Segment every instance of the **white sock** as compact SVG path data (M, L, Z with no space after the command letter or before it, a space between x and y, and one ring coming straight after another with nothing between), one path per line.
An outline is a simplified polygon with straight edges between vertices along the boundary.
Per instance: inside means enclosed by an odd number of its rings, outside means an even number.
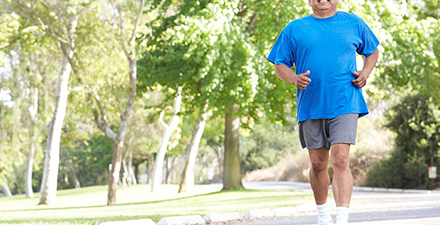
M345 207L337 207L336 210L336 225L344 225L348 224L349 210L349 208Z
M332 219L329 212L327 202L322 205L316 205L318 212L318 224L321 225L329 225L333 224L332 221Z

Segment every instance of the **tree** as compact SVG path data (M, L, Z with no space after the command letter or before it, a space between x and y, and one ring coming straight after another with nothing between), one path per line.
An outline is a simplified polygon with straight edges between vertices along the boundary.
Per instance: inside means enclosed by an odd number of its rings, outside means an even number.
M179 193L186 192L187 190L191 190L194 185L194 168L198 151L200 141L202 137L207 120L208 114L207 110L208 106L208 102L207 102L198 117L192 135L190 143L187 145L186 154L186 163L184 169L182 173L182 178L179 187Z
M114 132L110 127L101 101L98 95L95 95L94 99L101 115L99 116L97 108L93 111L96 123L101 130L111 139L114 141L114 146L109 183L107 205L116 205L116 197L117 183L119 179L120 167L121 169L122 153L123 149L131 114L132 114L136 92L137 68L135 45L135 39L138 33L138 28L143 11L144 13L145 0L142 0L137 8L135 17L129 14L129 9L135 5L134 2L130 2L131 4L126 5L121 2L116 1L111 3L111 9L117 12L114 19L118 20L119 33L118 38L127 61L128 61L128 73L129 77L128 94L128 98L125 109L121 114L118 132ZM127 23L130 23L131 31L127 31ZM127 11L123 11L123 7L128 7Z
M57 87L54 113L49 128L46 151L45 165L41 187L40 204L54 204L56 200L57 180L59 160L60 137L67 104L68 88L69 78L72 68L74 57L75 34L81 9L84 4L80 4L76 1L67 2L63 1L49 3L44 1L39 1L34 4L28 4L24 1L19 0L11 2L2 1L2 7L6 8L11 12L13 12L30 21L59 43L63 55L59 75Z
M3 138L11 148L11 156L16 159L11 161L14 171L14 176L10 176L8 181L16 184L16 190L20 193L24 187L27 197L33 197L32 185L33 181L32 173L34 165L33 160L37 154L37 161L41 155L35 153L39 147L38 143L45 134L45 132L38 132L47 117L46 113L50 108L45 106L48 93L53 91L49 87L53 86L52 83L46 83L46 88L42 89L40 87L45 85L41 82L45 80L50 82L54 79L51 73L45 74L47 70L52 70L52 65L46 63L50 61L55 63L59 61L54 58L54 54L59 54L53 47L53 41L40 30L30 21L15 14L3 14L1 21L3 33L7 39L1 39L1 51L5 53L7 64L1 65L4 75L2 91L9 93L10 99L2 103L7 108L11 107L14 112L6 123L12 123L15 128L19 127L19 129L10 129L2 130L10 133L11 139ZM42 104L38 104L39 97ZM40 95L47 97L40 98ZM40 44L35 45L36 41Z
M164 131L160 146L157 152L156 157L152 179L152 187L151 192L157 191L159 187L162 182L162 174L163 162L170 138L172 132L177 128L180 121L178 114L180 112L180 108L182 96L181 95L182 90L179 86L176 95L174 102L174 110L171 122L167 125L163 120L164 111L161 112L159 120L161 124L165 127L165 131Z
M150 46L141 63L140 84L148 87L156 84L175 89L178 85L183 87L183 99L188 108L192 113L196 109L202 113L206 101L210 102L207 111L213 112L213 119L220 116L225 118L225 164L224 189L242 188L240 174L238 136L240 118L248 122L259 118L257 113L260 108L269 113L272 120L283 120L285 116L285 103L291 101L294 89L292 85L285 84L274 75L273 68L265 59L265 55L272 44L274 37L289 20L292 10L303 10L303 7L294 7L293 3L283 2L278 6L282 13L274 15L274 4L258 1L231 1L227 2L211 0L204 1L185 1L173 8L175 13L163 19L162 23L153 27L153 34L149 40ZM261 27L269 24L273 29L269 31Z
M433 97L435 104L440 105L440 44L440 38L437 34L440 27L438 22L439 16L438 6L440 6L438 1L425 1L427 2L404 0L397 1L386 1L366 2L361 6L365 7L367 12L371 12L377 19L381 18L381 35L383 60L379 61L378 65L381 76L380 79L375 79L374 84L382 90L387 90L388 97L394 91L403 91L410 89L429 97Z
M2 184L2 188L1 188L3 193L6 197L10 197L12 196L11 192L9 188L4 181Z

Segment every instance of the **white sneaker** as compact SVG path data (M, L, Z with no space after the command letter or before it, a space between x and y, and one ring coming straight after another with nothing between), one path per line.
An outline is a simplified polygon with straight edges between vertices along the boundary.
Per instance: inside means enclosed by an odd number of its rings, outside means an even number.
M324 220L318 221L318 225L333 225L333 222L331 217L330 216L329 220Z

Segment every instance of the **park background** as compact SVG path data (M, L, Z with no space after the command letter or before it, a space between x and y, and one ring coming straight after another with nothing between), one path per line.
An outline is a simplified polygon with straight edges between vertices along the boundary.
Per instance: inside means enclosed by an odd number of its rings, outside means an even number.
M268 0L119 0L2 0L0 7L0 180L2 187L0 218L9 223L28 223L43 220L39 212L45 212L54 217L43 221L48 223L75 222L68 214L56 214L56 208L69 210L73 208L87 211L90 206L120 205L99 216L99 208L82 217L84 223L151 216L157 220L160 215L175 215L183 205L205 200L203 193L212 200L231 198L222 209L211 207L215 211L254 208L259 198L262 205L277 201L281 205L298 204L312 196L286 192L254 192L243 189L242 181L308 181L309 162L306 150L302 150L298 142L296 114L296 87L282 81L275 75L273 66L266 58L280 31L291 20L312 14L307 0L276 1ZM364 19L381 42L379 62L363 89L371 114L359 120L357 143L352 149L350 159L356 185L389 188L434 189L439 187L439 180L429 180L428 167L440 167L440 2L436 0L353 0L340 2L337 9L357 14ZM223 191L218 193L194 184L222 183ZM136 203L159 209L146 212L122 207ZM246 198L243 208L229 208L241 197ZM154 203L173 210L168 213ZM362 58L358 57L358 67L362 69ZM110 217L115 212L122 212L120 216Z

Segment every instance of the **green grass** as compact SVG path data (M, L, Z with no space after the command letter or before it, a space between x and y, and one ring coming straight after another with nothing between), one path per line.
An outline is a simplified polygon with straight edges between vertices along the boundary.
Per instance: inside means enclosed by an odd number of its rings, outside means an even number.
M151 194L149 185L137 185L118 189L116 206L106 206L107 192L107 186L99 186L57 191L57 206L37 205L39 198L38 192L32 200L23 195L15 196L8 198L4 197L0 198L0 224L97 224L107 221L115 221L150 218L157 223L162 217L184 215L204 215L209 213L230 212L238 212L242 213L248 210L255 209L282 207L313 203L313 198L311 193L284 191L273 191L241 190L220 192L220 186L212 185L202 185L196 186L194 191L184 194L177 194L178 185L162 185L159 193Z

